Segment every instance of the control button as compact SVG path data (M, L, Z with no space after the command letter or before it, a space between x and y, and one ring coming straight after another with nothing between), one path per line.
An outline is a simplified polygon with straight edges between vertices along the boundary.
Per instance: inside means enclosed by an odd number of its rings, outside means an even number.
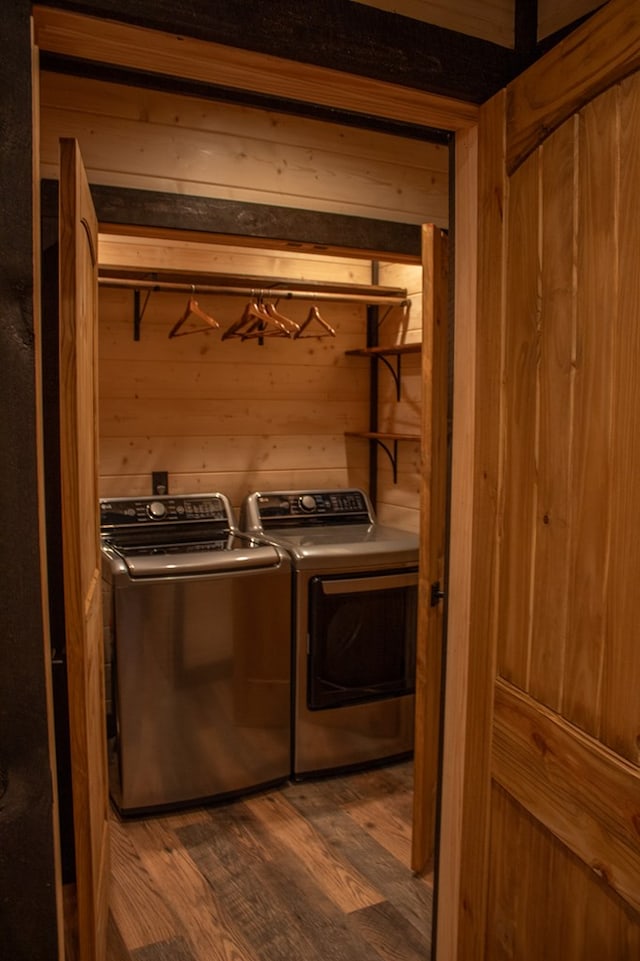
M299 500L299 504L302 509L307 512L311 512L315 510L316 506L315 498L311 495L307 494L302 496Z
M147 511L150 517L154 519L159 519L165 516L167 511L166 507L164 503L160 501L155 501L148 504Z

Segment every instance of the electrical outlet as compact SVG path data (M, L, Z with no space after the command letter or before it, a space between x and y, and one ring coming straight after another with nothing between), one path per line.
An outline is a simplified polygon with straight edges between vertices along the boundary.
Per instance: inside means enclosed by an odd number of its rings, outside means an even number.
M164 495L169 493L168 486L168 471L154 471L152 474L152 493L156 495Z

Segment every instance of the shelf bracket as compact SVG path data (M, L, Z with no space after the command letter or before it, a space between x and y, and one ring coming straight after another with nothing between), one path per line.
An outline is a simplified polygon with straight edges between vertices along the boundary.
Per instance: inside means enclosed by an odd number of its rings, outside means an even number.
M378 355L377 359L381 361L388 369L394 381L396 392L396 400L400 402L401 394L401 354L396 355L396 364L395 369L391 361L386 356Z
M144 302L141 307L140 289L135 288L133 292L133 337L134 341L140 341L141 329L141 323L148 304L150 296L154 288L148 288Z
M377 437L373 438L369 438L371 442L379 446L386 454L391 464L393 477L393 483L397 485L397 473L398 451L398 439L393 439L393 454L385 442Z

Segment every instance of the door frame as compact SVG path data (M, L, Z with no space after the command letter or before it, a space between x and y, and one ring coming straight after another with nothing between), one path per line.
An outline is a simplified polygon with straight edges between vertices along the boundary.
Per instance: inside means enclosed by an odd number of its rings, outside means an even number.
M82 15L34 7L36 45L50 53L84 57L106 64L140 69L139 54L144 49L148 69L180 79L190 79L194 63L207 74L197 79L223 85L232 77L234 87L270 91L282 78L275 64L282 66L282 76L297 72L296 93L300 102L316 103L318 84L326 83L332 106L351 110L355 108L366 116L416 123L422 127L451 131L454 160L450 195L456 219L448 227L455 236L453 251L454 328L452 470L450 554L448 575L447 668L448 683L445 693L445 751L462 758L465 731L457 722L464 714L470 613L471 573L468 546L471 540L473 463L475 419L474 362L476 315L477 204L478 194L477 106L468 103L366 78L358 78L325 68L304 66L267 55L213 45L225 57L203 57L203 42L181 37L174 51L174 37L154 31L104 21ZM437 859L433 924L443 932L443 938L457 931L458 873L462 795L462 770L459 765L445 766L441 783L442 811L440 844L448 851L447 859ZM447 699L459 709L453 716L447 705ZM437 958L448 956L438 947Z

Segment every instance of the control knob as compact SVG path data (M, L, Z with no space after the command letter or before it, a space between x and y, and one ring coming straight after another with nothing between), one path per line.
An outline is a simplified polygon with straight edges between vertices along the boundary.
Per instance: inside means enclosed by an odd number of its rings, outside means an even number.
M160 519L165 516L167 510L166 506L163 502L159 501L153 501L148 505L147 510L149 516L153 519Z
M303 511L308 512L313 512L316 508L316 503L315 499L312 495L309 494L301 496L299 500L299 505Z

